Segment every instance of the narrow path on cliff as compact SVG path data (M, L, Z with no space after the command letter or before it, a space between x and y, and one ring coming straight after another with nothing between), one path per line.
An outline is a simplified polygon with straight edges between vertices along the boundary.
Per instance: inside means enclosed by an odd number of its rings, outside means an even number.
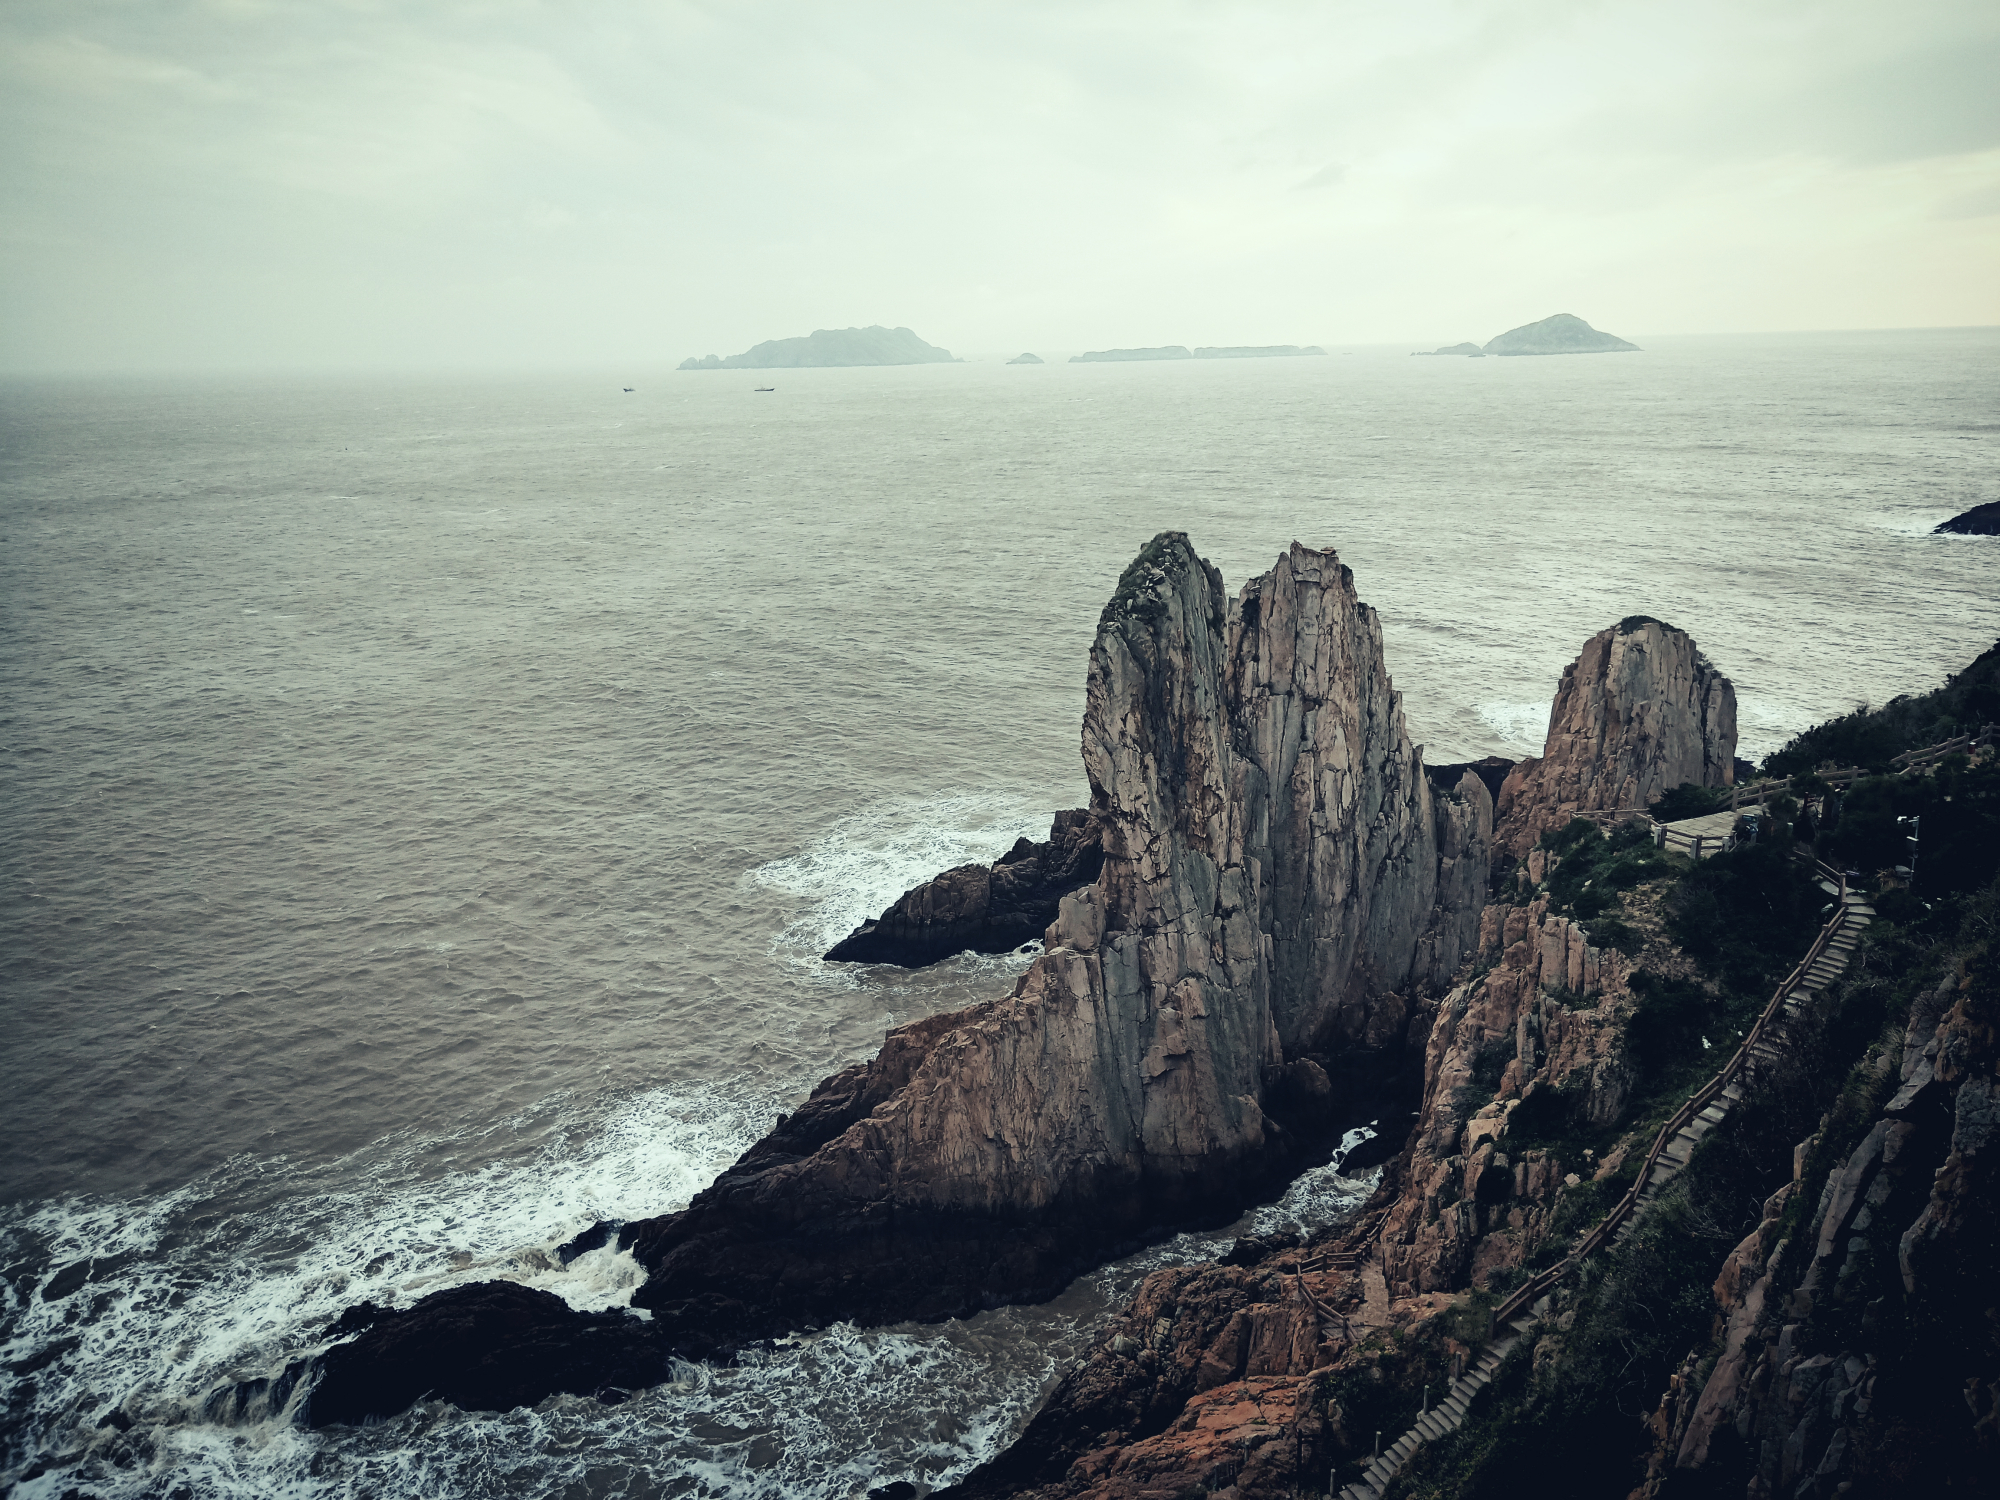
M1802 959L1780 985L1740 1047L1720 1071L1689 1098L1657 1134L1629 1191L1567 1257L1518 1288L1494 1312L1494 1335L1465 1374L1453 1382L1441 1404L1426 1413L1371 1464L1361 1479L1339 1491L1341 1500L1379 1500L1411 1454L1424 1442L1458 1430L1475 1394L1489 1382L1509 1353L1534 1329L1551 1290L1582 1260L1608 1243L1620 1243L1632 1233L1640 1217L1689 1163L1696 1147L1756 1085L1758 1069L1775 1061L1785 1050L1789 1022L1812 1007L1821 991L1844 973L1864 929L1876 913L1860 894L1848 889L1843 873L1815 860L1813 873L1837 906ZM1387 1217L1379 1214L1374 1229Z

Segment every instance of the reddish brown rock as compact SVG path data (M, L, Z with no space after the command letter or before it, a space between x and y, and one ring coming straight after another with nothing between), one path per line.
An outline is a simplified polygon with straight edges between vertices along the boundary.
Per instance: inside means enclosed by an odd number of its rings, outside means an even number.
M1381 1265L1391 1295L1405 1297L1481 1284L1532 1255L1544 1236L1567 1177L1590 1164L1559 1161L1544 1151L1515 1152L1506 1141L1511 1116L1531 1089L1555 1091L1583 1123L1610 1124L1622 1114L1631 1078L1622 1054L1633 961L1614 951L1593 948L1576 922L1548 914L1545 896L1524 907L1488 907L1482 919L1482 954L1494 960L1491 970L1448 994L1439 1005L1427 1040L1423 1102L1407 1153L1406 1190L1389 1215L1381 1236ZM1584 1003L1578 1006L1551 997L1552 990Z
M1562 826L1580 812L1643 808L1677 785L1727 786L1733 783L1736 713L1733 685L1704 658L1688 634L1645 617L1633 617L1592 637L1561 678L1542 755L1518 762L1507 775L1498 798L1493 846L1496 857L1522 859L1546 830Z

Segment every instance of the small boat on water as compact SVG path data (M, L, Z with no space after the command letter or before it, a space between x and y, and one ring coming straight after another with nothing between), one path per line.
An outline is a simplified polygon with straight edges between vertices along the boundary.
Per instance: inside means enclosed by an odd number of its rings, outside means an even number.
M775 387L759 387L753 389L758 393L769 393L775 391Z
M634 389L635 388L627 387L622 388L625 393L633 393Z

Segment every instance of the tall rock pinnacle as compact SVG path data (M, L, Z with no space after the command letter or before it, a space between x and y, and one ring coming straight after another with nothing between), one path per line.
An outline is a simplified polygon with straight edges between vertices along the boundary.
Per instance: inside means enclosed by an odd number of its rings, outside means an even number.
M1733 685L1702 656L1691 635L1648 617L1632 617L1591 637L1563 675L1552 710L1543 755L1516 763L1500 787L1493 844L1495 856L1522 857L1548 828L1560 827L1579 812L1642 808L1677 785L1728 786L1734 779L1736 709Z
M836 1317L873 1321L942 1316L1017 1297L1052 1294L1079 1268L1163 1225L1230 1212L1271 1177L1296 1140L1274 1117L1330 1090L1313 1052L1333 1063L1400 1049L1414 992L1448 977L1476 943L1492 808L1476 776L1434 798L1382 660L1380 626L1334 553L1296 545L1230 606L1220 576L1179 533L1162 533L1127 568L1102 616L1089 664L1082 747L1105 858L1097 881L1063 898L1041 954L1010 996L895 1029L876 1058L833 1077L681 1213L627 1227L624 1238L651 1274L634 1301L696 1337L748 1337Z

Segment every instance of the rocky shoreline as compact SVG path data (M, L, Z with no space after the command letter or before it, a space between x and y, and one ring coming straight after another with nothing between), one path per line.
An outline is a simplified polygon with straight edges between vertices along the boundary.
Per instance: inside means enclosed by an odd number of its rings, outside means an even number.
M328 1335L345 1340L284 1379L309 1383L307 1421L353 1423L429 1397L491 1410L566 1391L612 1400L661 1378L671 1357L707 1358L807 1327L945 1318L1056 1294L1075 1274L1179 1227L1222 1224L1324 1155L1344 1128L1389 1103L1418 1111L1407 1139L1384 1138L1382 1183L1357 1221L1313 1238L1241 1242L1221 1263L1157 1271L1009 1449L949 1491L956 1496L1276 1495L1342 1481L1427 1381L1440 1387L1485 1337L1480 1310L1566 1244L1630 1178L1635 1135L1766 979L1819 900L1791 861L1758 849L1706 866L1657 850L1624 816L1683 784L1729 786L1736 766L1734 690L1681 630L1636 616L1593 636L1561 680L1543 756L1427 770L1405 727L1374 617L1335 554L1297 545L1233 597L1180 533L1162 533L1124 570L1092 647L1081 748L1093 798L993 864L943 871L835 946L831 960L918 965L957 951L1044 945L1012 994L894 1028L877 1056L829 1078L682 1211L580 1235L562 1258L617 1240L648 1272L629 1313L578 1315L550 1295L499 1282L455 1288L401 1311L355 1308ZM1660 1472L1700 1454L1729 1400L1743 1429L1745 1351L1721 1396L1663 1407ZM1904 1060L1905 1093L1939 1104L1945 1076L1982 1089L1980 1063L1924 1074ZM1535 1379L1560 1377L1564 1333L1533 1343ZM1729 1284L1748 1283L1773 1254L1764 1225ZM1962 1212L1932 1238L1966 1245Z

